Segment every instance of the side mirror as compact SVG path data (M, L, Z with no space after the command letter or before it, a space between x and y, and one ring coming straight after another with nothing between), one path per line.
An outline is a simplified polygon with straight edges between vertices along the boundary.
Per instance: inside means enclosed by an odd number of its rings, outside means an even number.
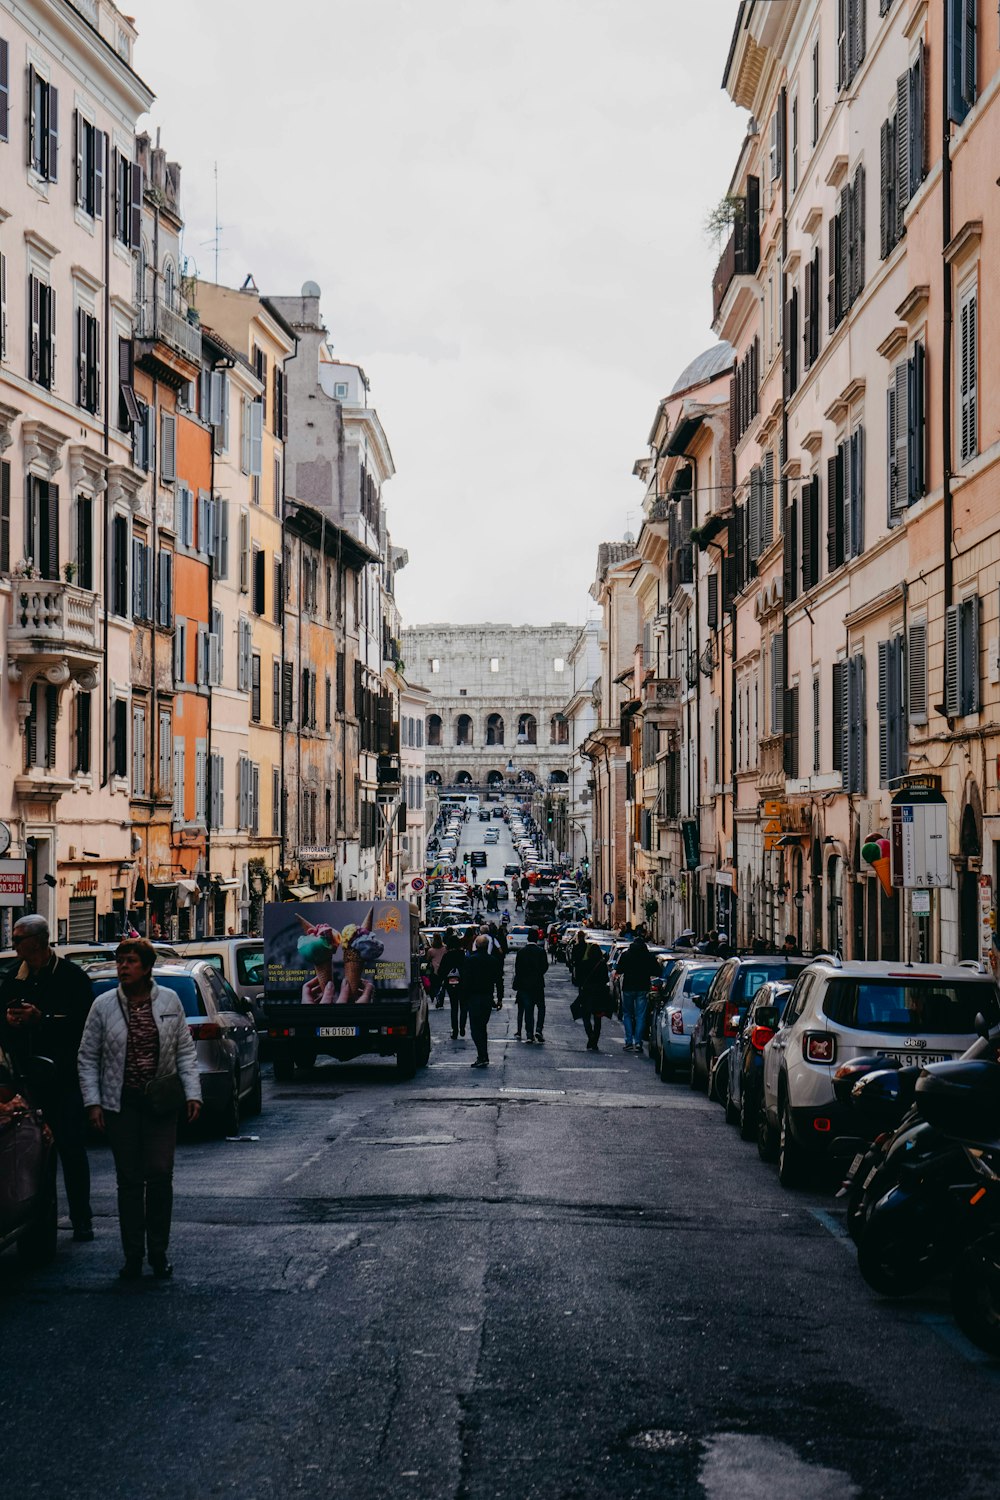
M778 1008L773 1006L768 1006L757 1009L755 1021L758 1026L769 1028L772 1032L777 1030L780 1017Z

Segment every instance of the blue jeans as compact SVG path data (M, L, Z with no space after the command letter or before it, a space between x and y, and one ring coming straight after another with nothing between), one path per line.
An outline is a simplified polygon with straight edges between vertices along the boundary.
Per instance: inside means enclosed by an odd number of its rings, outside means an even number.
M644 1030L648 1000L648 993L644 990L623 990L622 997L623 1022L625 1033L625 1046L641 1045Z

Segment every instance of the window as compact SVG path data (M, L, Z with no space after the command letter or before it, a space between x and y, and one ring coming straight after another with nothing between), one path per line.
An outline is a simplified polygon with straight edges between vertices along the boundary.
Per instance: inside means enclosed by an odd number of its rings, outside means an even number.
M948 0L947 7L946 61L947 77L948 118L959 125L964 120L977 99L977 0Z
M906 651L907 685L906 698L909 722L915 725L925 724L927 720L928 699L927 692L927 624L924 620L909 623Z
M755 336L741 360L737 362L731 386L731 398L730 419L733 445L737 444L758 412L760 345L759 338Z
M839 445L835 455L828 460L828 484L827 488L828 520L827 532L828 554L828 568L831 572L842 565L849 558L857 556L863 550L864 536L863 494L864 484L864 430L859 427Z
M751 469L749 477L750 485L747 507L749 558L754 561L770 547L774 539L774 511L775 477L774 452L769 450L764 453L764 464Z
M271 831L272 835L281 835L281 792L280 769L276 766L272 766L272 804Z
M786 776L796 780L799 775L799 688L796 684L787 688L784 695L784 714L783 729L784 735L783 758L783 768Z
M55 294L53 288L32 273L28 279L29 330L28 349L28 378L49 390L53 387L55 368Z
M426 722L426 741L428 747L440 748L442 744L442 718L435 714L430 714Z
M138 421L132 425L132 458L134 466L147 474L153 466L154 447L153 409L137 397Z
M816 673L812 680L812 718L813 736L812 757L814 774L819 774L820 768L821 734L821 677Z
M253 652L251 658L251 697L250 716L252 721L260 723L261 715L261 659L259 653Z
M90 774L91 767L92 739L92 696L90 692L79 692L76 698L76 708L74 732L74 773L82 775Z
M107 136L78 110L73 111L75 173L75 205L91 218L101 218L103 211L105 158L107 146Z
M239 517L239 588L241 593L249 593L250 589L251 567L251 546L249 513L245 510L241 510Z
M155 614L156 625L168 629L173 623L173 552L161 546L157 555Z
M346 653L338 650L336 658L336 709L338 714L344 714L346 710Z
M241 468L243 473L259 478L262 471L263 404L244 396L241 405Z
M209 501L209 510L213 568L213 577L217 579L228 579L229 500L220 496Z
M9 92L10 88L9 71L9 42L0 38L0 140L9 141Z
M489 668L491 673L499 673L499 658L494 657L490 659Z
M115 515L112 522L112 610L114 614L127 619L129 612L128 579L128 551L129 529L127 518L120 515Z
M783 131L782 104L779 105L770 121L769 164L769 181L773 189L780 179L782 168L783 146Z
M799 331L799 295L798 288L794 287L785 306L783 337L784 391L786 399L790 398L797 389L799 377L798 351Z
M25 725L25 769L36 766L51 770L56 766L57 744L57 728L59 709L59 689L52 684L32 683L29 693L30 710Z
M280 659L272 658L272 721L275 726L279 725L281 721L282 677Z
M865 57L866 45L866 12L867 0L838 0L837 63L837 80L838 92L851 85Z
M41 578L55 580L60 577L59 512L59 492L58 485L30 474L26 478L26 523L25 552Z
M898 78L896 111L881 127L880 152L881 188L880 211L880 257L885 259L903 236L905 209L926 175L925 160L924 125L926 105L924 48L922 43L913 66Z
M864 794L867 788L867 766L865 660L863 654L859 653L850 658L833 663L833 768L840 771L842 787L845 791Z
M185 805L184 801L185 787L185 768L186 746L184 738L177 735L173 740L173 776L172 817L177 820L183 820L185 816ZM203 778L196 783L203 788L204 784Z
M7 353L7 274L6 257L0 252L0 360L6 359Z
M975 282L960 293L957 324L957 355L958 367L956 385L958 390L959 410L958 430L959 434L959 459L964 465L978 454L978 305L977 286Z
M330 675L328 672L325 677L325 730L330 731L332 727L333 717L333 683Z
M771 638L770 657L770 683L771 691L770 714L770 734L775 735L782 734L784 729L785 667L784 635L780 631Z
M119 407L118 424L120 431L130 431L141 422L139 403L134 391L134 346L131 338L119 337L118 346Z
M811 75L812 79L811 100L811 144L814 148L818 143L820 132L820 44L818 36L813 43L811 57Z
M40 178L53 182L57 181L58 150L58 90L39 74L33 65L28 66L28 164Z
M791 189L792 193L796 192L799 181L799 107L798 94L792 97L790 109L791 123L791 139L790 162Z
M173 671L175 685L182 685L186 680L187 654L187 619L179 619L175 622L174 633Z
M162 798L169 797L171 793L172 749L172 720L170 708L160 707L158 719L158 747L156 796Z
M216 830L223 826L225 802L224 795L224 760L221 754L208 755L208 780L209 826Z
M565 669L565 662L563 658L557 657L554 662L554 671L561 674Z
M432 673L438 673L440 670L440 662L438 658L431 658L431 669Z
M146 705L132 702L132 796L137 797L145 797L148 790L146 780Z
M251 626L248 618L241 616L238 623L237 691L250 692L252 667L251 663L252 647Z
M81 495L76 500L76 546L75 553L76 573L75 582L79 587L89 590L93 590L93 498Z
M345 382L336 382L334 388L335 398L339 400L347 399L349 392L349 385Z
M217 454L228 452L229 439L230 384L228 372L224 370L212 370L210 377L208 408L208 419L213 428L213 446Z
M252 600L251 607L253 612L258 615L263 615L265 611L265 601L266 553L254 545L252 552Z
M160 478L163 483L172 484L176 478L176 419L173 414L163 411L161 415L160 428L160 453L159 458Z
M143 176L141 167L116 149L113 154L113 176L115 196L115 210L114 227L116 240L124 246L137 251L141 249L141 212L143 189Z
M841 188L838 213L830 219L829 230L828 300L829 326L831 332L842 322L848 311L860 295L865 283L865 167L858 165L853 181Z
M247 829L254 835L258 832L259 816L259 765L242 756L238 759L238 807L237 826L242 829Z
M83 409L94 415L100 410L100 326L96 317L84 308L76 308L76 403Z
M904 359L894 368L887 396L887 469L888 525L893 526L899 523L907 508L926 492L926 440L925 425L926 361L923 343L916 343L909 359Z
M817 246L810 261L806 263L804 278L803 355L803 369L809 369L819 356L820 348L821 314L821 252Z
M979 596L973 595L948 608L945 615L945 707L949 717L958 717L978 713L981 707L979 672Z
M898 635L889 640L880 642L878 647L879 779L880 786L887 787L905 774L907 762L906 725L904 688L905 682L905 652L903 635Z
M112 726L112 775L122 779L128 776L128 702L122 698L116 698L113 703Z
M273 388L273 405L272 426L275 437L282 441L286 435L286 393L285 374L281 366L276 365L274 373ZM280 485L276 490L276 500L280 489Z

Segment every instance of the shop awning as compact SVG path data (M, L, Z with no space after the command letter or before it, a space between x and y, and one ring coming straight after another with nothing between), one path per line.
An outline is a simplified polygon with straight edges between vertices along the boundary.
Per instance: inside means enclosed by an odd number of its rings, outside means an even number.
M310 885L296 885L287 887L289 898L293 900L300 901L311 899L316 897L319 893Z
M177 888L178 882L175 878L170 880L154 880L150 881L150 890L171 890Z
M235 878L225 878L214 876L211 879L211 885L216 890L223 890L238 889L240 885L240 881Z
M200 897L200 887L197 881L189 878L179 878L176 883L178 892L178 896L184 906L189 904Z

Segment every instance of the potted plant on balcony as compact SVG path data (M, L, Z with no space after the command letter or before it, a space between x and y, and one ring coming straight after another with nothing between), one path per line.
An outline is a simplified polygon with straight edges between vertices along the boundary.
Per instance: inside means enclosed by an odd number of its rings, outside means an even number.
M67 561L63 566L63 576L66 583L73 584L77 570L77 564L73 561Z

